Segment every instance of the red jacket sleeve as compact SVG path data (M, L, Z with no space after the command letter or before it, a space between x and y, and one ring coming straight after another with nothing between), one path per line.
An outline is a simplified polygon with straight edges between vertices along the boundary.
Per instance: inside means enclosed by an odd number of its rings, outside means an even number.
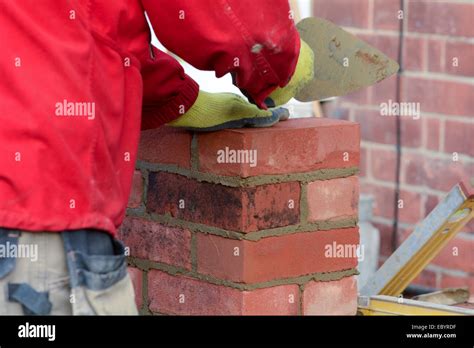
M158 127L179 117L193 105L198 95L199 87L197 83L185 73L181 65L176 59L152 46L150 46L150 51L141 62L142 66L141 72L143 80L142 130Z
M231 72L236 85L247 93L260 107L265 108L264 99L276 88L286 86L295 69L300 45L299 36L290 13L288 0L141 0L150 19L157 37L167 48L197 68L203 70L215 70L217 78Z
M130 0L114 1L98 1L94 3L94 15L98 18L95 30L109 38L126 54L130 54L139 61L143 84L142 121L142 129L156 128L179 117L193 105L199 93L199 87L195 81L185 73L182 67L176 59L150 45L151 38L150 29L147 22L141 0L129 1Z

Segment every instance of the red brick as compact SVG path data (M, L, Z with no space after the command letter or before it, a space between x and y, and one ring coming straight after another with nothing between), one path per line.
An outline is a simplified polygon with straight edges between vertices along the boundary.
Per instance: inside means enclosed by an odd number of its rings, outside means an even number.
M379 230L381 239L380 248L380 255L385 256L389 256L393 254L394 250L392 246L393 230L393 219L388 223L384 223L372 222L373 225ZM406 239L412 230L403 228L398 225L396 242L397 247Z
M380 255L386 256L390 256L393 252L391 243L393 231L393 225L391 224L386 224L382 223L372 222L373 225L379 230L380 236Z
M138 218L127 217L120 229L119 233L119 237L130 250L130 255L137 258L170 264L190 269L191 265L190 257L191 253L191 248L190 244L191 238L191 234L189 230L176 227L165 226L153 221L150 221Z
M474 220L471 220L471 221L467 223L465 227L461 230L462 232L474 234Z
M355 110L355 121L360 123L361 131L361 136L363 140L386 144L396 144L396 116L381 116L380 112L371 110ZM420 147L422 142L421 132L422 130L420 119L415 120L410 117L401 117L402 139L402 146L411 147Z
M292 182L264 185L255 187L237 188L197 181L177 174L159 172L157 173L150 173L147 206L149 212L159 214L169 214L176 218L231 230L243 232L250 232L259 230L296 224L299 220L300 183ZM180 200L184 201L185 207L180 210L179 205Z
M397 242L398 240L398 245L399 245L405 241L410 235L414 230L414 224L413 227L403 228L400 227L399 226L397 235L398 237Z
M161 127L161 128L143 131L141 133L141 137L138 152L138 159L147 162L165 164L176 165L185 168L190 168L191 149L192 133L174 128L165 126Z
M373 177L380 180L395 182L395 177L396 153L394 148L393 150L377 149L374 148L370 150L371 154L371 167L370 169Z
M142 202L143 192L143 178L141 172L135 169L132 181L132 187L127 206L129 208L136 208L140 206Z
M422 112L429 112L452 115L463 115L470 116L474 107L474 86L466 83L448 81L432 80L423 78L405 77L402 78L403 84L402 94L403 100L411 102L420 102Z
M419 222L425 216L422 216L422 208L421 195L413 192L402 190L400 193L400 199L403 200L403 208L399 208L399 218L400 222L405 223L410 223L415 224Z
M394 198L395 192L393 188L386 187L372 184L364 184L361 192L373 194L375 199L374 211L374 215L383 217L393 219L394 215ZM401 189L399 199L403 200L403 208L399 209L399 218L401 222L408 223L418 223L422 218L421 214L422 210L421 196L420 194L404 190Z
M426 216L437 206L440 201L440 198L437 196L431 195L427 195L427 197L425 203L425 213L424 215Z
M197 260L199 273L212 275L218 278L232 280L238 282L253 283L298 276L320 272L338 271L357 267L357 256L351 257L326 257L325 251L335 242L339 245L358 245L359 241L358 228L348 228L335 230L297 233L274 237L268 237L257 241L235 240L224 238L219 236L202 234L197 234ZM235 256L236 247L240 255Z
M299 295L299 289L297 285L284 285L243 292L243 308L242 315L298 315L298 308L300 300Z
M385 256L381 256L379 259L378 264L379 269L388 258L388 255L387 257Z
M364 88L362 89L344 96L343 99L345 101L355 103L361 105L368 104L369 102L369 92L368 94L369 89L368 88Z
M400 27L400 21L402 21L398 18L399 14L398 12L400 9L400 0L374 0L373 16L374 16L374 29L394 30L398 31Z
M371 100L370 104L379 106L382 103L386 103L390 100L395 101L396 99L397 85L397 77L394 75L368 88L370 91L371 96Z
M359 157L359 134L358 125L352 122L311 117L311 118L292 119L278 124L271 128L263 128L226 130L216 133L198 134L199 160L199 167L201 171L224 175L237 175L244 177L267 174L276 174L304 172L327 168L353 167L358 165ZM257 164L253 167L248 164L222 163L217 162L218 151L227 148L234 150L257 150ZM344 161L344 155L347 151L350 160Z
M305 285L303 296L303 315L355 315L357 311L357 283L355 277L347 277L336 281L324 282L317 282L313 281Z
M380 234L380 250L381 260L383 257L383 262L389 256L393 254L394 250L399 246L409 235L412 231L412 229L406 229L402 228L398 224L396 243L396 247L394 249L392 244L393 232L393 222L387 223L382 223L372 222L373 225L379 230Z
M440 148L441 130L442 125L440 120L433 118L423 117L423 126L426 133L425 137L426 141L425 147L430 150L439 151Z
M205 282L182 276L173 276L157 270L151 270L148 274L149 278L148 283L149 309L154 312L165 314L198 315L234 315L241 314L242 307L241 302L242 297L240 292L232 288L206 283Z
M438 265L444 268L455 270L459 270L464 271L470 273L474 273L474 240L464 239L460 237L456 237L453 241L452 239L446 246L445 245L438 255L432 262L433 264Z
M440 286L441 289L447 288L458 287L468 287L470 290L471 295L474 291L474 278L472 277L465 277L459 276L461 277L451 276L446 274L442 274Z
M423 185L438 190L447 192L460 181L465 180L469 180L469 178L474 172L474 164L465 164L460 161L457 162L450 160L428 157L416 154L405 154L403 158L402 170L405 172L405 182L412 185ZM442 178L441 180L440 173L442 173Z
M326 102L322 104L321 105L323 113L324 116L333 119L345 120L349 120L350 118L350 110L347 108L341 107L338 102L331 101L330 102Z
M437 288L437 276L435 272L427 270L423 270L412 282L412 284L420 285L426 287L433 288Z
M379 50L392 59L396 60L398 59L399 41L399 36L395 34L389 35L382 34L376 33L378 34L357 34L357 37L365 41Z
M435 2L427 0L423 1L418 0L408 2L408 30L413 32L430 33L453 36L463 36L470 37L474 36L474 27L472 21L474 14L474 6L470 4L442 2Z
M428 50L427 46L428 44L426 40L421 38L405 37L404 42L404 50L403 67L405 70L418 71L424 71L428 64L426 60L425 50Z
M140 270L136 268L132 267L128 267L128 272L132 281L134 289L135 294L135 298L136 304L139 309L142 307L143 301L142 283L143 281L143 272Z
M314 16L320 17L331 21L341 26L367 28L369 25L369 17L368 13L369 11L368 0L360 0L356 1L350 0L334 0L330 1L324 0L313 0L313 10Z
M461 181L468 181L474 172L474 164L465 164L460 161L456 162L448 160L435 160L426 162L426 185L431 188L444 191L450 191L455 185ZM444 179L440 180L440 172L443 176Z
M461 122L455 121L451 121L447 120L445 124L445 151L451 153L456 152L459 154L466 154L474 157L474 123ZM471 97L474 99L474 93Z
M334 179L328 180L316 181L309 183L307 187L308 221L329 220L335 220L357 216L357 211L359 196L359 186L357 177L351 176L352 177Z
M244 271L244 264L248 263L250 259L249 247L249 243L253 244L258 243L260 247L266 243L259 242L252 242L225 238L213 235L207 235L202 233L198 233L196 238L197 242L197 268L199 273L210 274L216 277L238 281L248 280Z
M248 291L242 291L232 288L213 284L183 276L175 276L156 270L151 270L149 274L148 291L151 311L166 314L191 315L296 315L298 311L299 295L298 285L285 285ZM184 299L184 303L180 303L180 299Z
M446 72L452 74L465 76L470 77L474 77L474 44L465 43L461 42L446 42L446 55L445 59L446 65ZM457 65L459 66L454 66L453 58L457 58Z
M420 119L414 119L410 117L401 117L401 145L405 147L412 147L414 148L422 146L422 123L421 119L422 115L421 115Z
M360 157L360 158L359 177L365 177L367 176L368 168L368 150L365 148L361 148Z
M446 42L445 40L427 40L427 46L428 44L427 50L428 50L427 54L428 62L428 70L434 72L445 72L445 68Z
M401 164L401 177L403 182L413 185L426 185L425 162L431 159L426 158L422 155L417 153L406 153L402 155Z

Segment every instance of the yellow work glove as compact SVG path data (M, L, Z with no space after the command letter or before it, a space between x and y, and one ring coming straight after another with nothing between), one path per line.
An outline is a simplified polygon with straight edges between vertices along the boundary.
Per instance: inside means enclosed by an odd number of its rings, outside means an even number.
M177 119L166 124L173 127L179 127L196 131L214 131L229 128L256 127L269 127L275 124L281 120L286 120L289 116L288 110L282 108L262 110L251 104L238 95L231 93L212 93L200 91L195 102L189 110Z
M307 83L313 79L314 75L314 54L311 48L301 39L300 52L294 74L287 85L283 87L279 87L275 90L266 98L265 103L268 107L273 107L285 104L299 92Z

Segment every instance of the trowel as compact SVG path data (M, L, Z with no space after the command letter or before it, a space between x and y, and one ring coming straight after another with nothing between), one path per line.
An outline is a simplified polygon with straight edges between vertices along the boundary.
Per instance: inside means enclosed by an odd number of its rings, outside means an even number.
M344 95L374 84L396 73L400 67L397 63L378 50L329 21L321 18L312 17L301 20L297 25L300 36L312 49L314 53L314 78L301 89L294 98L303 102L325 99L331 97Z

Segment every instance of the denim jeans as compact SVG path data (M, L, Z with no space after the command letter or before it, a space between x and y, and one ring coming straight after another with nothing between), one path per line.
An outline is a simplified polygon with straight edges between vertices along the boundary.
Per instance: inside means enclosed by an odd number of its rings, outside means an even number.
M112 315L116 314L131 315L137 314L132 283L127 271L123 245L104 232L95 230L86 230L64 231L60 233L30 232L0 228L0 314L57 315Z

